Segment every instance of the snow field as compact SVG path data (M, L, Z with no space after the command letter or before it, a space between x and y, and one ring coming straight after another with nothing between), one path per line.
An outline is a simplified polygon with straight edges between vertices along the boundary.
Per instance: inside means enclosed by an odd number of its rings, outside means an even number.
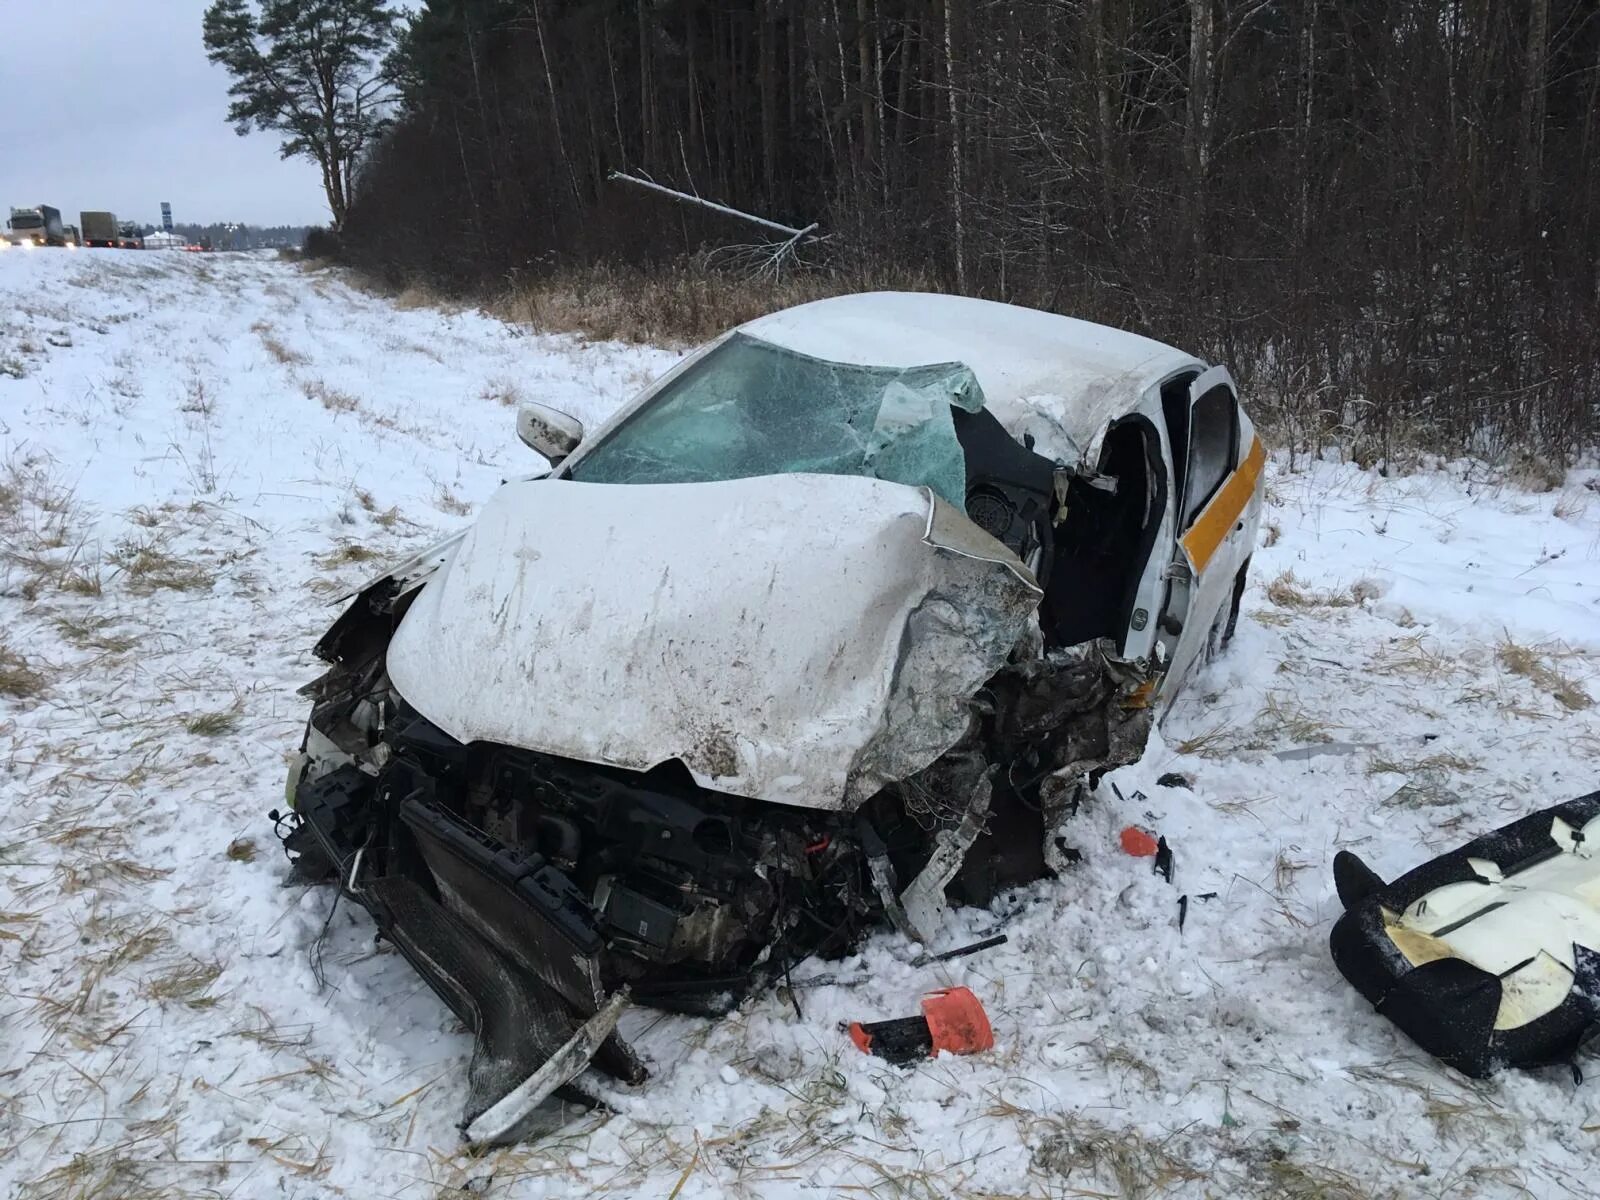
M326 890L288 889L268 821L306 713L294 690L318 673L309 647L337 611L327 606L390 560L459 525L503 478L541 465L513 436L514 404L535 398L596 421L676 359L668 352L528 334L473 313L399 308L323 274L262 257L46 252L0 255L0 1181L5 1195L32 1196L680 1196L1587 1196L1600 1094L1560 1070L1473 1082L1437 1066L1367 1008L1327 958L1333 852L1349 846L1390 877L1481 831L1600 785L1600 497L1591 471L1546 494L1517 489L1482 464L1458 463L1395 479L1330 462L1269 470L1269 506L1234 649L1194 680L1142 762L1109 777L1073 832L1085 859L1072 874L957 916L950 944L1005 931L1009 944L965 960L915 969L916 947L883 933L853 959L797 968L799 1019L787 995L762 996L720 1022L633 1012L625 1023L654 1075L549 1141L468 1158L456 1134L470 1040L410 969ZM960 983L976 991L994 1021L996 1051L903 1071L855 1052L837 1023L912 1014L922 991ZM1177 856L1171 885L1115 847L1130 822L1162 832Z

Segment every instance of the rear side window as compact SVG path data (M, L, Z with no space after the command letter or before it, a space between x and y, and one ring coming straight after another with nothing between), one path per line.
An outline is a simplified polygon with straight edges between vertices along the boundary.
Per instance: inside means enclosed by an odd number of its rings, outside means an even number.
M1193 406L1189 432L1190 444L1184 527L1188 526L1204 508L1237 464L1238 452L1238 431L1236 403L1230 389L1225 385L1219 385L1207 391Z

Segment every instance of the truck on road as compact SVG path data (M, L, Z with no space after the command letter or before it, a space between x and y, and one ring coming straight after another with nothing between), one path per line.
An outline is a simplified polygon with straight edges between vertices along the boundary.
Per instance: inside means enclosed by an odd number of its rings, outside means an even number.
M7 222L5 240L11 245L38 245L63 246L67 243L59 209L46 205L38 205L32 207L12 208L10 218Z
M115 213L104 211L82 211L79 216L84 246L101 248L118 248L119 240L118 222Z
M145 244L137 223L129 221L118 222L118 243L121 249L143 249Z

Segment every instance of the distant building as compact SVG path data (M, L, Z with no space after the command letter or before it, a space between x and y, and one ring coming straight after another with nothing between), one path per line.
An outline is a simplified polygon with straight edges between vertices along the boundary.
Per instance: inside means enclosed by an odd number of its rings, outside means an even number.
M186 244L185 239L170 232L158 231L144 235L145 249L180 249Z

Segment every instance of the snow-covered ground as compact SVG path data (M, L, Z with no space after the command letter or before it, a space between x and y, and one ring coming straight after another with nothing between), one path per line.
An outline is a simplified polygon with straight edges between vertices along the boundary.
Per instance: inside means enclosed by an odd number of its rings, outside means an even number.
M334 614L326 605L390 558L460 524L502 477L537 464L513 436L514 403L538 398L594 420L674 360L670 353L531 335L475 314L399 309L321 274L258 257L14 251L0 254L0 1047L0 1191L20 1196L1214 1196L1589 1196L1600 1094L1562 1069L1474 1083L1436 1065L1369 1010L1329 962L1332 854L1350 846L1390 876L1489 827L1598 786L1600 674L1600 501L1589 473L1534 494L1467 463L1393 479L1332 463L1270 471L1269 508L1234 651L1196 680L1142 763L1112 775L1079 825L1077 870L959 919L967 933L1008 932L1007 946L945 966L913 968L914 948L886 933L854 960L799 969L837 982L760 999L718 1022L633 1013L626 1027L652 1064L652 1079L548 1142L467 1158L456 1140L469 1039L406 966L325 890L286 889L269 823L305 714L295 689L317 674L308 647ZM975 989L995 1023L996 1051L900 1071L851 1048L837 1022L912 1014L922 991L959 982ZM1115 848L1116 831L1130 822L1161 830L1177 854L1172 884ZM310 952L328 924L319 988ZM1193 790L1156 785L1168 771L1191 777ZM1329 752L1284 760L1276 752L1314 744Z

